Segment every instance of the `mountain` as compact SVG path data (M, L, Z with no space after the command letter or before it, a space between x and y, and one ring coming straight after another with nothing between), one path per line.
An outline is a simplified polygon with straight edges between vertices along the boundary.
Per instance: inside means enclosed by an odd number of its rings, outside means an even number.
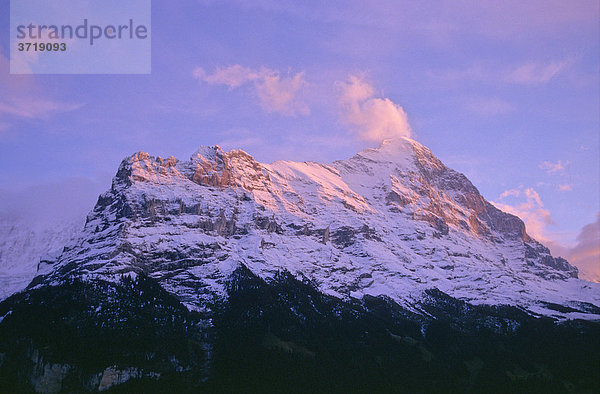
M446 167L426 148L412 139L385 140L378 149L367 149L348 160L326 164L279 161L269 165L256 162L251 156L240 150L225 152L217 146L200 148L188 161L156 157L140 152L122 162L110 191L101 195L93 212L88 216L83 235L78 242L68 245L56 260L43 260L36 283L53 283L70 276L98 278L113 280L126 273L146 273L183 301L188 308L202 311L226 295L225 286L232 272L242 264L263 279L269 279L282 270L309 279L322 293L345 299L384 295L411 309L425 289L436 288L452 296L474 304L513 305L522 307L530 312L559 317L600 318L585 311L564 313L548 307L546 303L574 306L586 302L600 304L600 287L577 279L577 269L561 258L552 257L547 248L528 236L522 220L496 208L485 200L465 176Z
M600 285L577 279L577 269L529 236L522 221L487 202L465 176L445 166L427 148L412 139L402 138L384 141L378 149L367 149L348 159L327 164L280 161L263 165L241 150L224 151L218 146L201 148L186 161L137 153L122 161L109 191L102 194L80 233L55 256L43 258L27 290L0 303L0 332L7 339L0 343L0 378L21 369L19 387L45 391L115 388L124 383L159 381L188 388L204 382L204 389L221 389L229 382L231 391L251 387L262 392L262 383L285 382L284 375L294 382L334 382L319 372L325 366L339 370L338 389L345 392L345 383L386 385L378 378L381 374L415 384L408 391L434 391L448 382L475 390L491 376L505 389L531 384L594 385L580 375L591 368L587 352L593 353L600 315ZM568 354L577 370L563 370L538 353L542 347ZM430 386L418 386L419 374L440 373ZM504 369L487 371L499 358L516 361ZM273 373L261 383L255 376L265 362ZM232 359L253 360L232 378L231 371L241 368ZM447 368L458 359L465 370L456 374ZM60 340L33 328L47 325ZM412 378L388 372L405 367ZM367 361L357 367L355 354L363 354ZM527 343L541 346L525 350L515 344ZM455 339L464 346L459 352L450 345ZM481 353L482 340L493 354ZM19 368L26 358L33 368ZM90 351L98 354L98 359L88 359ZM416 354L418 362L406 364ZM156 349L157 339L166 344Z
M26 220L0 216L0 300L6 298L12 294L25 289L36 275L39 262L41 256L56 255L60 253L65 244L80 233L85 220L85 214L80 217L52 223L32 223Z

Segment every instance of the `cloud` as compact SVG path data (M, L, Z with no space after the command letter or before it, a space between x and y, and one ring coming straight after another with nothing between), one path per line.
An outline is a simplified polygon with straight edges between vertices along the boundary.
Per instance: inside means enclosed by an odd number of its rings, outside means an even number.
M26 98L13 98L5 99L0 101L0 113L17 117L32 119L44 119L53 113L62 112L67 112L75 110L82 107L82 104L70 103L51 100L38 97L28 97Z
M428 70L427 75L431 78L448 82L458 82L467 81L482 82L490 84L504 83L522 85L543 85L569 70L576 62L576 58L568 58L561 60L547 63L531 61L524 63L510 66L498 67L482 64L474 64L463 69L435 70Z
M583 227L577 238L577 243L574 247L567 249L565 256L570 262L578 267L580 271L580 277L591 281L600 282L600 213L597 213L596 221Z
M520 66L508 74L506 78L507 81L512 83L530 85L541 85L546 83L571 66L575 62L571 59L567 59L559 62L554 62L547 64L543 64L531 62Z
M579 269L579 277L591 281L600 282L600 211L595 222L587 225L582 228L578 236L576 245L572 247L566 246L549 233L547 226L555 224L549 211L545 209L539 194L532 188L524 189L520 188L504 191L499 198L500 202L492 202L495 206L504 211L520 217L525 223L528 234L548 247L554 256L562 256Z
M292 116L297 114L308 115L310 111L307 105L303 102L295 99L304 87L306 83L304 79L303 73L299 73L291 78L281 78L279 74L270 72L264 76L262 82L257 84L257 88L258 96L261 102L261 106L268 112L274 112Z
M213 74L207 74L202 68L198 67L194 69L193 74L194 78L205 82L212 85L219 84L228 86L231 89L239 87L251 81L254 81L260 78L260 74L240 65L235 65L224 68L217 68Z
M9 67L9 60L0 53L0 70L5 71L0 73L0 85L2 88L2 94L0 97L0 131L6 130L13 125L12 119L6 119L10 117L20 119L46 119L50 116L57 113L73 111L83 106L83 104L65 102L51 98L44 92L38 84L34 76L30 75L12 75L8 73Z
M572 264L576 266L579 270L579 278L594 282L600 283L600 212L598 212L595 222L585 225L580 231L576 239L576 245L569 247L557 242L550 241L547 245L553 254L566 258Z
M386 98L376 98L374 87L361 77L350 76L347 82L338 82L340 93L339 103L342 109L341 116L344 122L354 127L355 131L360 138L368 141L379 142L384 139L404 136L411 137L411 128L408 122L406 114L402 107Z
M545 243L551 240L551 235L548 235L547 226L555 223L549 212L545 207L538 193L532 188L528 188L524 190L520 189L511 189L506 191L501 194L498 201L491 201L497 208L517 216L525 222L527 233L537 240L541 242Z
M521 190L519 189L509 189L511 190L507 190L502 193L499 198L502 199L503 199L510 196L519 197L521 194Z
M571 184L562 184L558 186L558 191L563 192L572 191L573 187Z
M311 111L301 97L307 85L302 72L291 76L282 77L278 71L263 67L259 70L255 70L238 65L234 65L224 68L217 68L211 75L200 67L196 67L193 72L194 78L210 85L224 85L232 90L251 83L258 97L261 106L267 113L278 113L289 116L308 115Z
M538 167L543 170L547 172L549 174L555 174L564 171L566 166L570 163L568 162L564 163L560 160L555 163L553 163L549 161L545 161L539 164Z

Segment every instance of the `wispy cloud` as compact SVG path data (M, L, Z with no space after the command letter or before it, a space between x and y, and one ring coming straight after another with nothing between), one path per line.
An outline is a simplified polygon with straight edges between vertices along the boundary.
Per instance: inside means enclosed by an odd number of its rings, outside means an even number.
M308 115L310 112L309 107L301 100L298 97L306 85L303 73L299 73L291 77L282 78L277 72L270 72L264 75L262 82L257 84L257 92L263 108L268 112L274 112L292 116L299 115Z
M81 108L83 104L72 103L57 101L36 97L29 97L27 98L11 98L0 100L0 114L5 114L17 117L32 119L43 119L54 113L72 111Z
M69 112L81 108L83 104L54 99L44 92L34 75L12 75L8 74L9 66L9 60L0 53L0 70L6 70L6 73L0 72L0 85L2 88L2 95L0 95L0 129L8 129L16 121L26 119L46 119L55 114L63 112Z
M496 84L500 83L514 85L521 85L540 86L548 83L562 74L566 74L577 61L573 56L565 59L548 62L534 61L529 61L519 64L508 65L500 67L496 67L486 64L474 64L463 69L454 69L431 71L428 72L429 77L435 79L450 82L457 82L466 81L481 82L489 84Z
M209 84L219 84L228 86L231 89L239 87L251 81L255 81L261 77L260 73L239 65L235 65L224 68L217 68L212 74L208 74L202 67L196 67L193 72L193 75L196 79L201 80Z
M378 142L384 139L402 136L411 137L411 129L405 112L402 107L396 104L387 98L376 98L373 86L361 77L351 75L347 81L337 83L340 93L339 102L342 110L341 115L343 121L352 126L359 137L364 140Z
M571 184L562 184L558 186L558 191L563 192L572 191L573 187Z
M238 65L233 65L225 68L218 68L212 73L207 73L202 67L196 67L193 72L194 78L211 85L225 85L231 90L250 84L253 86L260 102L261 107L268 113L278 113L289 116L306 115L310 114L310 109L302 99L303 92L308 85L302 72L291 76L281 76L280 72L265 67L255 70Z
M566 166L570 163L568 162L564 162L564 163L560 160L555 163L549 161L545 161L539 164L538 167L543 170L547 172L549 174L556 174L564 171Z
M519 189L510 189L508 190L507 190L502 193L501 194L499 198L502 200L503 199L511 196L515 197L519 197L522 193L523 192Z
M532 85L541 85L545 84L570 67L575 62L571 59L568 59L556 62L552 62L547 64L532 62L519 66L507 75L506 80L508 82L519 84Z

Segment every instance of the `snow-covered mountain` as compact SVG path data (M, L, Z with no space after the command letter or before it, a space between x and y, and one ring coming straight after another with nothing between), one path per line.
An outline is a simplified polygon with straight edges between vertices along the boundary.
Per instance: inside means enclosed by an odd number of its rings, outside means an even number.
M55 255L59 254L64 246L81 232L85 219L85 214L80 218L71 218L65 221L34 223L30 220L18 219L0 216L0 301L13 293L24 290L37 273L38 265L42 256Z
M286 270L298 278L308 279L321 293L345 300L360 299L366 296L386 296L415 313L424 313L419 306L429 289L438 289L455 298L474 304L518 306L529 313L564 318L599 319L600 285L577 279L577 269L561 258L551 256L548 249L528 235L521 219L499 210L485 200L465 176L445 166L428 149L412 139L402 138L384 141L378 149L366 149L351 158L327 164L281 161L263 165L241 150L224 151L218 146L200 148L187 162L171 157L165 159L140 152L122 161L110 190L101 195L94 210L88 215L83 232L56 257L43 259L30 289L60 283L69 278L118 281L122 274L147 274L192 310L205 311L227 296L227 286L233 273L243 266L267 282Z

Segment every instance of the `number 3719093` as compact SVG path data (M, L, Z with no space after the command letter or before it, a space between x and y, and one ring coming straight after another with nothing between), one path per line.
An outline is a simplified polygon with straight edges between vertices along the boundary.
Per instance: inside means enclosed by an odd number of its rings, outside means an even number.
M38 52L45 51L66 51L67 47L66 48L66 43L36 43L38 42L30 43L18 43L18 51L40 51Z

